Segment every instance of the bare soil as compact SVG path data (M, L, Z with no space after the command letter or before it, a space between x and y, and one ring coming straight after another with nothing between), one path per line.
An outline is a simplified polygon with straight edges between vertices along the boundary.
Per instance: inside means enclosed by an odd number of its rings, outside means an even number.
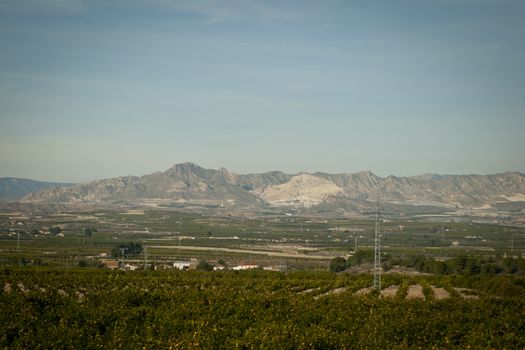
M422 286L418 284L414 284L416 285L411 285L408 287L406 299L425 299Z
M366 287L368 288L363 288L355 292L354 295L359 296L366 295L372 292L373 291L373 287Z
M297 293L299 294L306 294L314 292L320 290L320 288L318 287L316 288L312 288L300 291L300 292Z
M441 300L449 298L450 296L449 292L445 289L441 287L439 287L431 286L434 296L436 300Z
M391 298L395 297L399 289L399 285L392 285L382 290L380 295L384 298Z
M462 298L467 299L479 299L479 296L477 295L477 291L476 291L472 289L455 287L454 286L454 290L458 292Z
M340 288L336 288L325 293L314 297L314 299L319 299L319 298L335 294L339 294L344 292L348 289L345 287L338 287Z

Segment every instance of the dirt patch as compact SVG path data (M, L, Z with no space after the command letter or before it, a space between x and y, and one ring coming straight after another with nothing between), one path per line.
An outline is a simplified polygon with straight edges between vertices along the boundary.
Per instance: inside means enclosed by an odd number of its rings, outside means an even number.
M331 295L338 294L345 292L348 289L345 287L338 287L340 288L336 288L325 293L314 297L314 299L319 299L319 298Z
M359 296L361 296L366 295L370 293L375 289L372 287L366 287L368 288L363 288L355 292L354 295Z
M418 284L414 284L416 285L411 285L408 287L406 299L425 299L422 286Z
M85 298L85 294L83 292L77 291L76 290L75 294L77 297L78 302L83 302L84 298Z
M431 286L434 296L435 299L437 300L441 300L449 298L450 296L449 292L444 288L440 287Z
M411 276L430 275L427 273L420 272L413 268L406 267L395 265L390 269L386 272L393 274L398 274Z
M320 288L318 287L316 288L312 288L300 291L300 292L297 293L299 294L307 294L315 292L320 290Z
M339 294L344 292L348 289L345 287L338 287L340 288L336 288L326 293L327 294Z
M358 274L363 273L373 273L374 266L373 265L373 264L368 263L364 263L359 265L350 267L345 272Z
M465 288L454 287L454 290L459 293L460 296L465 299L479 299L479 297L476 290Z
M22 282L18 282L17 285L18 289L22 292L25 293L29 292L29 289L26 288Z
M399 289L399 285L392 285L382 290L381 291L380 295L384 298L391 298L395 297Z

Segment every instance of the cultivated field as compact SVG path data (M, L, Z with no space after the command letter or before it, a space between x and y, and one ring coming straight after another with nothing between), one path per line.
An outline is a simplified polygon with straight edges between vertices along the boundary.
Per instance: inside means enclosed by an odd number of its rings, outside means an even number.
M406 277L398 275L383 275L384 286L400 286L394 295L380 297L377 291L358 292L371 285L372 276L306 271L301 272L237 271L199 272L194 271L132 272L100 270L15 268L1 271L0 276L0 325L3 330L0 336L0 347L12 349L65 348L164 348L196 349L205 348L260 349L314 349L473 348L521 349L525 347L525 279L521 277L497 276L493 277L433 276ZM449 295L443 299L443 290Z
M326 269L331 258L338 256L348 258L360 250L364 252L373 248L374 219L341 219L268 214L257 217L206 215L165 210L136 211L123 212L112 211L31 216L15 213L0 214L0 262L4 265L39 265L75 267L82 261L85 266L98 266L102 260L111 258L111 250L120 244L138 241L144 248L143 254L132 256L125 251L114 257L144 268L144 260L149 268L153 262L167 267L175 261L197 259L204 259L212 263L221 260L231 265L250 262L264 267ZM518 257L525 253L525 227L482 223L466 218L444 222L419 219L385 218L381 224L383 261L388 263L384 268L396 268L397 260L416 255L444 260L459 256L466 255L482 258L493 257ZM58 227L60 233L50 233Z

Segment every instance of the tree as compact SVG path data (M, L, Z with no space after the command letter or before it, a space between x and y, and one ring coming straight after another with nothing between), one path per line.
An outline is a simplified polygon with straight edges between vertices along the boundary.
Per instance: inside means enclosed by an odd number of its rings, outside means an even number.
M348 260L348 265L352 266L356 266L361 264L364 263L369 263L374 261L374 251L370 249L360 249Z
M51 227L49 228L49 232L54 235L56 235L62 232L61 228L57 226L55 227Z
M411 266L415 268L415 269L419 271L423 271L425 266L426 260L425 256L417 255L411 258Z
M87 237L91 237L93 232L91 228L84 228L83 231L85 236Z
M329 270L333 272L340 272L345 270L347 265L347 263L345 259L341 257L335 257L330 261Z
M111 255L114 257L120 257L123 253L127 257L135 257L140 256L143 250L143 248L141 244L137 242L128 242L130 243L121 244L115 247L111 250Z
M481 271L481 267L477 260L473 257L468 257L468 258L465 265L465 272L468 274L479 274Z
M202 271L212 271L214 267L213 265L208 263L208 262L204 260L200 260L196 268L197 270Z
M436 274L446 274L450 273L450 270L447 264L443 261L434 261L433 266L433 272Z
M457 273L464 273L467 263L468 258L464 255L461 255L450 260L450 265L454 272Z
M498 274L502 272L502 269L498 264L494 263L489 263L482 265L481 272L482 274L493 275Z

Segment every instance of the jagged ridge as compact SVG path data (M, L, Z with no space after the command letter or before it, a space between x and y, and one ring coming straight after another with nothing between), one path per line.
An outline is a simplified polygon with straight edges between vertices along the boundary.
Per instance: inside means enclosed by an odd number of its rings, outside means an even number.
M239 175L222 168L218 170L206 169L192 163L175 164L168 170L138 177L130 176L107 179L66 187L56 187L42 190L25 197L25 201L36 202L63 203L102 202L141 203L154 200L160 203L209 204L241 208L260 208L266 206L301 206L327 208L338 207L356 210L363 207L378 198L392 205L410 205L433 206L448 208L465 207L477 207L502 202L525 200L525 176L517 172L509 172L492 175L428 175L409 177L401 177L391 176L383 178L369 172L361 172L353 174L331 174L323 173L291 175L276 171L259 174Z

